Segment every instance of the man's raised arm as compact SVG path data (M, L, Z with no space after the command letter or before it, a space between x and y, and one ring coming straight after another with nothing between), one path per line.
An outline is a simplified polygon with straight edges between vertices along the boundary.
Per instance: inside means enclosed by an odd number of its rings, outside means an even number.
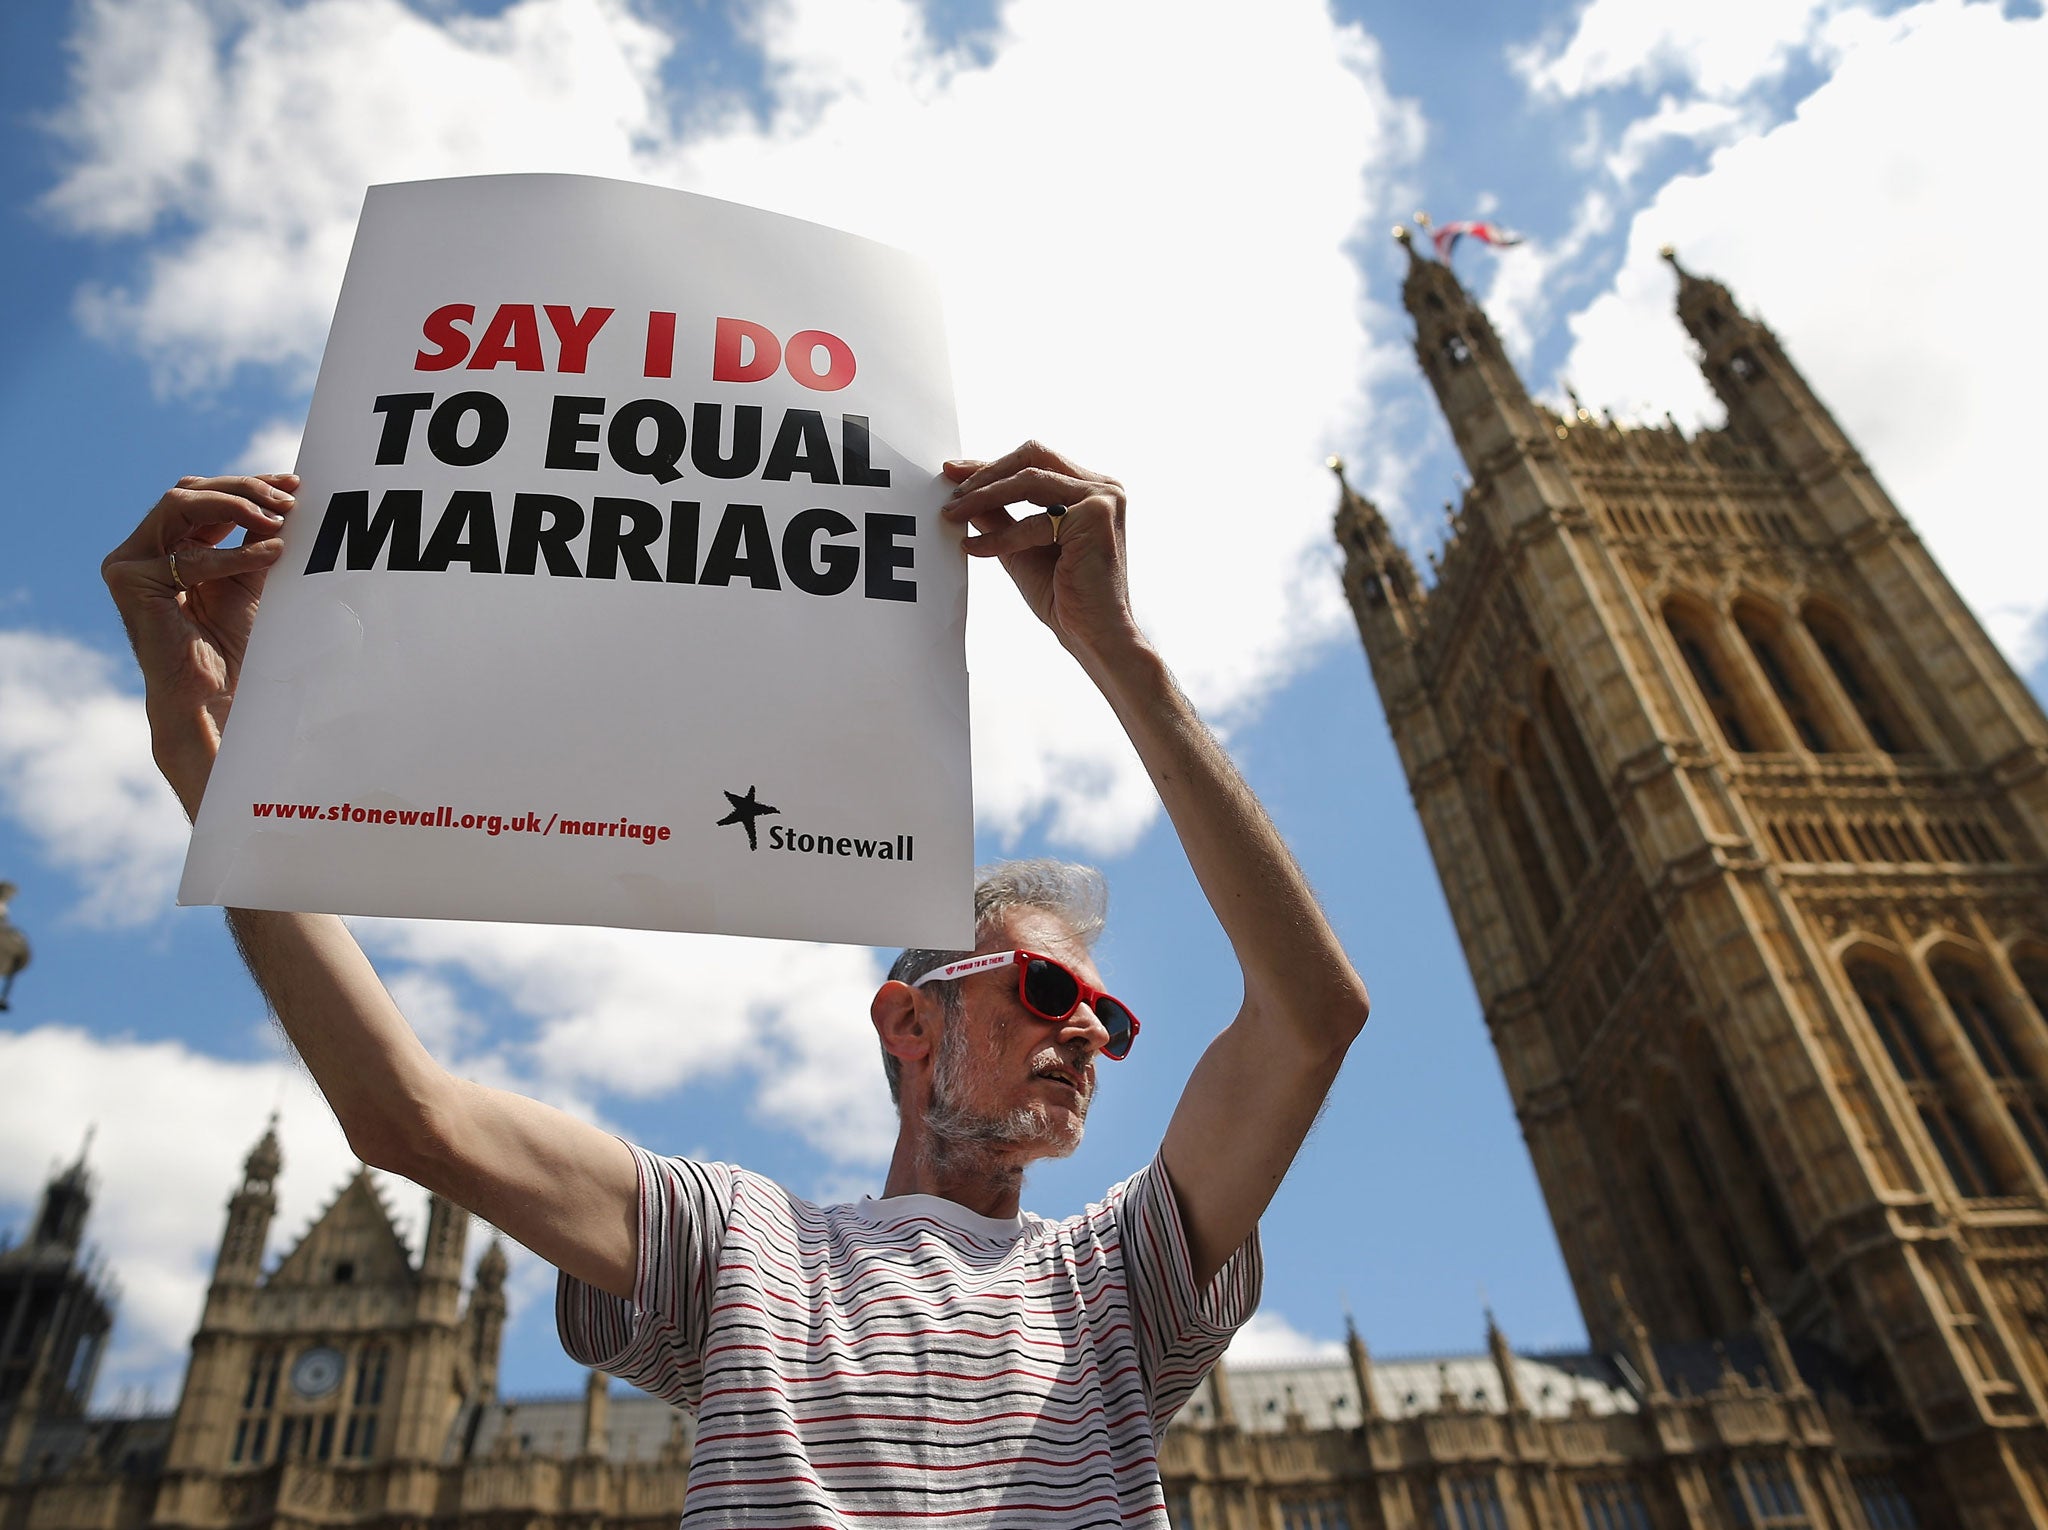
M999 557L1026 600L1104 693L1148 771L1196 875L1240 962L1245 988L1242 1007L1199 1062L1169 1125L1161 1155L1180 1202L1197 1279L1204 1284L1252 1232L1308 1132L1368 1011L1368 996L1278 832L1133 620L1127 598L1123 488L1032 442L996 462L947 464L958 486L947 515L977 529L965 545L971 554ZM1015 516L1012 505L1048 513Z
M334 916L232 910L229 923L251 972L363 1161L407 1177L478 1214L564 1270L616 1295L631 1295L637 1255L637 1173L629 1150L613 1137L538 1102L454 1078L421 1045L342 921ZM154 756L189 815L196 814L233 698L264 578L282 551L280 532L298 482L290 475L181 479L102 566L143 672ZM238 528L246 534L239 546L221 546Z

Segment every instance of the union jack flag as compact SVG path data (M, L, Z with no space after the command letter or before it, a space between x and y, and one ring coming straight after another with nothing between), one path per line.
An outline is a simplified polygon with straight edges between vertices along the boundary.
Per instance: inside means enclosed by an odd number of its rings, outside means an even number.
M1491 246L1506 247L1522 243L1522 237L1493 223L1482 221L1462 220L1442 224L1432 230L1431 236L1437 259L1449 265L1456 244L1462 236L1469 235Z

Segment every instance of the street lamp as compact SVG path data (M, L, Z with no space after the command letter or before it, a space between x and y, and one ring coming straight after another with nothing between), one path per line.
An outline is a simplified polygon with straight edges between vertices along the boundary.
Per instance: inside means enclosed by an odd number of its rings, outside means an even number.
M9 1009L8 999L15 976L28 965L31 955L30 947L25 937L7 918L8 905L18 890L15 884L0 879L0 1013Z

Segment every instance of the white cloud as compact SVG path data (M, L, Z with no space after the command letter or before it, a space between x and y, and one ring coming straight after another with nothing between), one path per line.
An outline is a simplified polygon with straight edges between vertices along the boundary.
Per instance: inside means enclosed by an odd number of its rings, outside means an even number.
M97 331L136 346L173 385L210 385L247 363L285 367L306 382L332 307L364 187L375 181L515 170L633 175L635 144L664 130L655 79L671 40L616 0L526 0L493 19L430 20L394 0L322 0L286 9L225 0L91 0L81 11L71 92L57 122L76 159L49 199L51 209L84 234L153 236L157 240L136 286L86 292L83 314Z
M1716 147L1752 135L1763 127L1755 110L1712 99L1681 100L1667 95L1659 99L1655 112L1628 123L1604 164L1609 175L1623 187L1634 180L1658 147L1670 140L1680 140L1702 148Z
M187 835L182 810L152 764L146 725L139 702L113 687L114 661L67 639L25 631L0 631L0 811L41 846L49 863L75 875L88 893L77 914L95 924L115 926L145 923L160 917L172 901Z
M968 449L995 453L1033 434L1124 480L1132 492L1133 587L1140 614L1200 704L1219 719L1241 714L1343 620L1335 578L1309 552L1325 543L1332 491L1318 464L1335 443L1362 435L1365 388L1409 370L1386 313L1367 304L1343 245L1420 151L1420 116L1387 90L1375 43L1310 0L1270 4L1251 28L1157 4L1102 8L1079 0L1008 0L984 62L933 46L910 0L789 0L753 16L773 105L765 121L715 97L683 109L661 82L679 40L617 0L519 0L495 17L436 21L388 0L317 0L285 10L214 0L95 0L85 13L64 130L77 158L50 202L82 234L149 237L151 250L134 283L87 296L90 321L151 359L171 385L205 385L253 363L302 384L319 347L365 183L494 170L570 170L665 181L835 224L921 251L941 273ZM990 569L978 569L971 657L977 699L977 799L984 825L1007 838L1042 820L1055 839L1103 854L1126 849L1157 815L1155 797L1107 710ZM1069 106L1075 59L1106 87ZM1046 699L1027 716L1008 702L1027 687Z
M248 473L273 473L291 471L297 460L304 424L303 419L280 419L269 420L255 431L234 464L232 471Z
M1599 188L1583 192L1566 235L1552 242L1530 237L1492 262L1492 277L1481 302L1510 356L1520 365L1526 366L1537 342L1550 323L1561 279L1583 258L1590 244L1610 229L1618 212L1612 198Z
M1570 99L1627 86L1647 89L1677 81L1700 95L1726 100L1781 76L1844 0L1587 0L1567 35L1509 49L1510 65L1536 95L1552 99Z
M25 1032L0 1031L0 1201L32 1208L44 1185L52 1144L75 1144L83 1124L96 1128L88 1161L98 1186L87 1234L120 1273L121 1311L103 1385L105 1396L130 1381L174 1378L202 1305L224 1219L224 1204L241 1179L241 1162L275 1109L287 1168L278 1185L280 1207L272 1227L271 1252L288 1247L356 1168L356 1162L307 1076L282 1059L242 1063L203 1056L176 1042L96 1037L69 1026L47 1025ZM387 1202L416 1228L420 1192L395 1181Z
M1778 128L1716 152L1704 170L1665 183L1632 220L1624 263L1609 289L1569 322L1574 344L1565 369L1588 401L1634 412L1647 400L1692 420L1717 414L1672 314L1672 280L1654 252L1670 241L1690 268L1725 280L1747 310L1766 318L1996 639L2024 670L2045 653L2048 538L2027 453L2038 428L2037 357L2048 344L2048 309L2015 298L2007 262L2048 234L2048 214L2013 194L2009 161L1986 146L2048 142L2048 99L2035 87L2048 69L2048 22L2007 18L1994 6L1935 0L1885 19L1834 28L1835 69ZM1982 212L1972 237L1958 237L1959 216Z
M860 948L635 931L431 921L355 921L366 948L411 970L404 998L425 997L428 1026L459 1038L476 1032L445 980L452 973L490 993L531 1028L516 1045L482 1057L454 1054L449 1065L489 1082L539 1096L586 1117L593 1116L604 1100L649 1100L687 1088L740 1085L750 1090L757 1115L839 1164L873 1166L887 1158L895 1124L866 1007L883 974L872 954Z
M1333 1340L1318 1339L1296 1328L1281 1314L1263 1310L1254 1315L1235 1336L1227 1352L1229 1362L1240 1366L1343 1358L1345 1352L1343 1344Z

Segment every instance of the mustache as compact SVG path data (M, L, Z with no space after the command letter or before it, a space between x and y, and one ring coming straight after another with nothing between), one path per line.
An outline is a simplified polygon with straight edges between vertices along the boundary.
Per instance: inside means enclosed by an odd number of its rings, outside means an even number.
M1091 1098L1096 1088L1096 1070L1094 1058L1085 1044L1076 1043L1068 1047L1049 1045L1033 1056L1030 1066L1034 1075L1055 1072L1074 1079L1084 1100Z

